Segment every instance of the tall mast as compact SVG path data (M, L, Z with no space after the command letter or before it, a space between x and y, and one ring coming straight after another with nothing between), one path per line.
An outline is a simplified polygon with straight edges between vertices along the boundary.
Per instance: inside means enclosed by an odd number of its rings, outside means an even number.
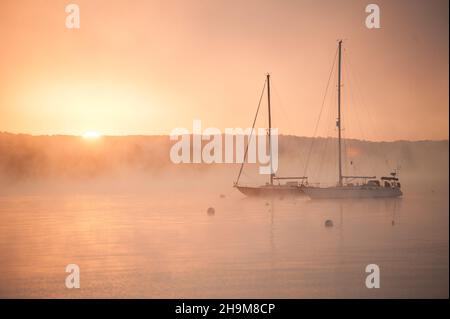
M341 139L341 58L342 40L339 40L338 45L339 45L338 52L338 102L338 116L337 120L338 134L338 148L339 168L339 180L338 185L341 186L343 185L342 166L342 160Z
M271 107L270 88L270 76L269 72L266 76L267 82L267 86L268 92L267 90L268 106L268 132L269 140L268 144L269 146L270 166L270 185L273 185L273 178L274 176L272 166L272 158L271 139Z

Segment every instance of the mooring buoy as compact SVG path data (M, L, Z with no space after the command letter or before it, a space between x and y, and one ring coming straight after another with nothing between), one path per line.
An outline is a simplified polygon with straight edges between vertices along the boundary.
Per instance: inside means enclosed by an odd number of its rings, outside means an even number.
M325 223L325 227L333 227L333 221L331 220L326 220Z

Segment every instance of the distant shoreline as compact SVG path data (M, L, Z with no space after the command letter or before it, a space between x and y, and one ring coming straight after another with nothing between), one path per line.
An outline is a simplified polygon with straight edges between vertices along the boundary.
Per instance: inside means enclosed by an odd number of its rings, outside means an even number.
M370 140L354 138L342 138L345 140L350 141L354 141L374 143L395 143L406 142L410 143L433 142L449 142L449 138L445 139L428 139L408 140L404 139L386 140ZM20 133L16 133L4 131L0 131L0 136L3 135L26 136L33 137L57 137L78 138L82 138L82 135L64 134L40 134ZM124 135L102 135L103 138L154 138L169 137L169 134L128 134ZM308 139L338 139L333 136L319 136L315 137L311 136L303 136L288 134L279 134L279 137L289 138Z

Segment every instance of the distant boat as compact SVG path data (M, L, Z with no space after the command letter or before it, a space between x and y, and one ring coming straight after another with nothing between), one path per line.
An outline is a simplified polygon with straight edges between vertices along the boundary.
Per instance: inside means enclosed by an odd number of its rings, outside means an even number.
M251 186L246 186L239 184L240 179L245 161L247 156L249 142L245 151L244 160L241 165L237 179L234 185L240 192L247 196L256 197L256 196L263 197L273 197L296 196L304 195L303 191L302 191L304 183L303 183L307 178L303 176L299 177L279 177L272 171L269 176L269 180L265 185ZM255 125L264 91L267 85L268 116L268 121L269 153L270 167L272 168L271 138L271 108L270 85L270 74L266 74L266 80L261 97L260 102L258 106L253 124L252 133ZM284 185L279 182L283 180L287 180ZM253 137L251 134L249 138ZM279 183L274 183L276 181Z
M316 199L323 199L327 198L331 199L342 198L378 198L397 197L402 196L401 185L397 176L397 172L392 172L388 177L383 177L379 180L374 176L346 176L342 174L342 158L341 135L341 79L342 41L338 41L338 85L337 83L338 90L337 102L338 116L336 124L338 131L338 157L339 161L338 170L338 174L339 178L336 186L326 187L322 187L306 186L302 187L302 191L311 198ZM354 183L355 180L361 180L361 183Z

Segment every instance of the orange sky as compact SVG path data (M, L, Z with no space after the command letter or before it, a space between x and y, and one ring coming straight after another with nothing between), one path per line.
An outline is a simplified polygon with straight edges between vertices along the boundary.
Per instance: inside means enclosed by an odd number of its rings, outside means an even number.
M260 0L148 1L73 0L81 9L81 28L77 30L66 29L64 8L69 1L47 0L1 0L0 5L0 34L2 45L0 52L0 131L37 134L82 134L88 130L110 135L137 134L167 134L175 127L192 128L192 119L201 119L204 127L249 127L252 121L266 72L271 72L273 81L273 123L282 133L309 136L313 135L338 37L343 38L346 54L358 85L353 88L344 68L344 95L343 112L345 136L375 140L420 139L448 139L448 1L375 1L381 7L381 30L365 28L365 7L370 1L299 0L265 1ZM324 125L319 127L318 135L334 135L333 121L335 105L330 104L330 109L324 112Z

